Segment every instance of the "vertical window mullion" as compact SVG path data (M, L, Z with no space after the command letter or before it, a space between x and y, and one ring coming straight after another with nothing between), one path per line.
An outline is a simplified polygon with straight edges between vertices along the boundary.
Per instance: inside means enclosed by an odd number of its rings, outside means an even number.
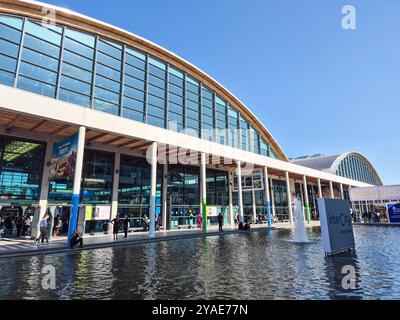
M123 114L123 104L124 98L123 100L124 95L125 71L126 51L126 46L124 43L122 50L122 60L121 62L122 66L120 82L120 101L119 116L122 116Z
M187 125L187 91L186 93L187 87L187 74L185 73L183 73L183 128L186 129Z
M145 85L144 104L144 123L147 123L148 115L148 99L149 75L149 56L150 55L146 54L145 69Z
M60 86L61 80L62 67L63 63L64 49L64 44L66 29L68 27L63 27L62 30L61 44L60 48L59 61L57 78L56 89L56 99L59 99Z
M22 55L23 48L24 46L25 30L26 22L27 18L23 18L21 34L21 38L20 43L18 55L16 67L14 81L13 86L14 88L17 87L17 84L20 66Z
M99 38L96 34L95 39L95 44L93 61L92 85L92 90L91 95L90 108L92 109L94 108L94 104L95 86L96 72L97 67L97 63L98 47Z
M165 113L164 120L164 128L170 129L169 128L169 66L171 65L167 64L166 63L166 67L165 86L165 93L164 98L165 96L165 102L164 106L165 108L164 115Z
M204 139L203 124L203 105L202 88L202 83L199 83L199 113L200 131L200 138Z

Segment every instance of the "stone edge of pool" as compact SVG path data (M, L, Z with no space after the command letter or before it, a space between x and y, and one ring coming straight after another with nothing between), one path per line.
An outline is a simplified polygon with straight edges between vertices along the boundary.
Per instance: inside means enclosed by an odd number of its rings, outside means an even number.
M144 238L113 241L94 243L87 244L80 248L79 247L72 249L68 248L65 244L58 243L56 247L46 248L37 248L17 250L10 252L5 251L0 253L0 261L13 258L53 254L64 253L74 253L88 250L109 248L112 247L122 247L130 245L142 244L176 240L195 238L219 236L225 235L240 234L255 232L259 232L271 230L288 229L284 227L259 227L245 231L239 230L229 230L221 232L212 232L202 233L198 232L156 236L155 238Z

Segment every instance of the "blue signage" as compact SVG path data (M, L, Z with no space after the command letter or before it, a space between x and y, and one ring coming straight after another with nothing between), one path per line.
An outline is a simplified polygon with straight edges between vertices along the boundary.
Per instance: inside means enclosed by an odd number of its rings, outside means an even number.
M387 206L387 210L390 224L391 223L400 223L400 203L388 203Z

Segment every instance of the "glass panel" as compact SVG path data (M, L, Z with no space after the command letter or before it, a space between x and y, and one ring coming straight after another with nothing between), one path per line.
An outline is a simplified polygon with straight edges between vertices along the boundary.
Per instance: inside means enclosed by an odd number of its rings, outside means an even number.
M19 47L19 46L15 44L5 40L0 39L0 53L6 54L6 55L17 58L18 57Z
M88 96L79 94L65 89L61 88L59 94L59 99L68 102L86 107L90 107L90 97Z
M138 79L131 77L127 75L125 75L124 82L125 84L140 90L144 91L145 87L145 83L142 81Z
M124 107L127 108L132 109L143 112L144 108L144 103L140 101L126 97L124 97Z
M98 52L97 59L98 62L110 68L117 69L115 70L120 71L121 67L121 61L115 59L104 54L100 52Z
M126 53L130 54L131 55L144 61L146 60L146 58L145 54L144 54L133 49L129 47L126 47Z
M0 56L0 68L6 70L10 72L14 72L15 74L17 61L16 59L1 55Z
M119 114L119 106L103 101L96 99L94 101L94 109L112 114L117 115Z
M68 38L65 38L64 43L64 48L68 50L72 51L86 57L90 59L93 59L94 57L94 50L84 45L72 40Z
M74 66L64 63L62 67L62 73L71 77L91 83L92 81L92 73Z
M51 70L57 72L59 64L59 60L44 55L26 48L24 48L22 54L22 60L26 61Z
M60 48L41 40L35 38L26 34L24 38L24 47L27 47L33 49L37 51L58 59L60 54Z
M67 28L66 27L65 34L66 36L75 40L92 48L94 48L95 44L95 37L91 35L77 31Z
M61 45L61 34L62 28L58 27L52 27L51 29L47 27L44 27L38 24L34 23L29 20L27 20L25 27L25 32L35 36L46 41L59 46ZM53 31L57 29L57 32Z
M95 97L100 99L103 100L110 102L114 104L118 104L119 102L120 95L110 91L103 89L99 87L96 87L95 93Z
M16 43L19 44L21 39L21 32L14 29L8 27L4 25L0 24L0 37L11 41Z
M25 62L21 62L20 67L20 74L25 76L34 78L43 82L45 82L51 84L56 84L57 77L57 73L46 70L42 68L31 65Z
M91 72L93 71L93 61L90 59L85 58L79 55L73 53L67 50L64 50L63 58L64 60L65 61L69 63L87 70Z
M121 59L122 55L122 46L118 44L108 41L104 39L100 39L99 43L98 44L98 50L102 52L119 60Z
M102 88L113 91L114 92L119 93L121 88L120 83L112 80L110 80L99 75L96 75L96 86L102 87Z
M22 29L22 19L9 16L4 15L0 15L0 23L7 25L20 30Z
M149 63L158 68L165 71L166 69L166 65L163 63L151 57L149 57Z
M21 76L19 76L18 80L18 84L17 86L18 88L26 90L54 98L55 96L55 86L50 85L37 81Z
M7 85L12 86L14 82L15 75L16 74L5 71L4 71L0 69L0 83ZM1 56L0 58L1 60Z
M71 78L68 77L64 75L61 77L61 81L60 83L61 87L72 90L76 92L85 94L86 95L90 95L91 93L91 85L87 83Z
M144 92L127 86L125 86L124 89L124 95L143 101L144 101Z

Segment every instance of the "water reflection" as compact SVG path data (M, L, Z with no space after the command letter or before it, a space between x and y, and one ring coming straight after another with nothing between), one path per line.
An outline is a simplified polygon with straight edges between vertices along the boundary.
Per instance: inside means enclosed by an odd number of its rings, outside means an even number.
M291 230L271 230L267 232L255 232L217 237L199 238L104 249L38 257L0 261L0 299L195 299L374 299L379 298L400 299L400 278L397 274L400 264L400 253L396 245L400 232L400 228L386 229L362 226L355 228L355 233L357 253L353 255L342 255L324 258L319 228L307 229L308 236L312 242L308 244L299 244L287 242L292 238ZM48 264L52 265L56 268L57 290L42 290L42 268ZM342 286L343 276L342 271L344 266L353 266L356 277L356 288L348 290Z

